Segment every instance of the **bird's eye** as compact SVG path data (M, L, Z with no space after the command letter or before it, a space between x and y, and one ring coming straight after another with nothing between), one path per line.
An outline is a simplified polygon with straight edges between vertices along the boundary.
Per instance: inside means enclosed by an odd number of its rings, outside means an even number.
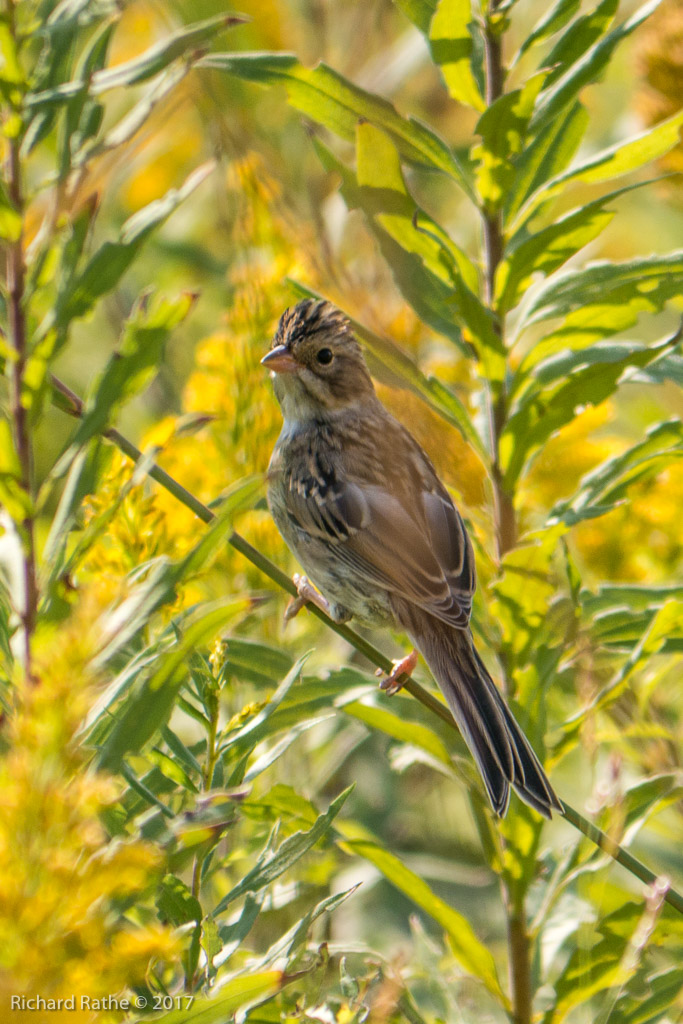
M323 365L329 365L333 358L333 353L330 348L325 348L320 349L317 353L316 358L318 362Z

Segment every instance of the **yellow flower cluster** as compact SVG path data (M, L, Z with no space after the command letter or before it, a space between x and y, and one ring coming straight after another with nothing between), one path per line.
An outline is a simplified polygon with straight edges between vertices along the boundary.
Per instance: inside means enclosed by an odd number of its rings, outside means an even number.
M122 596L121 586L126 574L146 561L170 550L171 544L163 514L156 504L155 495L150 486L143 483L131 486L134 469L130 461L114 450L108 471L103 477L96 492L88 496L84 503L84 525L86 529L104 517L109 519L106 529L99 540L89 549L81 570L77 574L78 584L87 583L89 593L98 595L100 607ZM115 515L109 517L112 508L116 508Z
M670 466L653 479L634 484L629 491L629 502L600 518L582 523L574 531L575 540L587 567L600 578L635 582L664 583L681 577L676 568L683 566L683 542L680 531L680 516L683 505L683 465L679 462Z
M683 563L683 544L678 526L683 499L683 464L677 461L649 480L634 483L628 490L628 501L606 515L580 523L573 528L570 536L588 580L611 580L660 582L672 579L672 568ZM597 407L586 409L547 443L533 464L520 492L520 507L523 519L527 510L550 509L556 501L569 497L578 489L581 479L604 461L618 454L628 446L625 438L608 429L614 413L613 403L607 402Z
M54 999L76 996L76 1011L69 1019L79 1019L80 995L94 999L119 994L127 987L143 981L151 960L170 960L180 952L172 931L157 924L142 924L116 907L119 901L142 896L153 885L162 867L158 851L143 841L121 839L109 840L98 816L119 794L113 779L86 767L76 736L95 686L88 664L93 652L91 617L77 610L67 625L38 641L34 669L36 684L19 686L20 704L3 737L6 747L0 762L0 884L4 896L0 904L0 1004L9 1007L11 995ZM54 1020L56 1015L49 1011L33 1013L31 1020Z

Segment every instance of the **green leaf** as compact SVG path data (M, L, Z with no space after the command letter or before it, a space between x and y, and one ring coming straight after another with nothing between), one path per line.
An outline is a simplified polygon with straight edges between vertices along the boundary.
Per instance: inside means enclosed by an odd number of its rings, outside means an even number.
M551 177L543 187L529 190L526 198L532 197L521 211L520 218L527 218L538 205L548 202L571 185L581 183L600 183L632 172L663 156L679 143L683 124L683 110L638 135L605 149L571 170Z
M543 62L544 66L551 69L547 82L548 87L565 74L587 50L603 36L613 21L619 6L619 0L602 0L595 9L576 19L562 36Z
M472 149L472 156L479 161L476 176L478 192L488 212L499 210L516 175L515 160L522 152L528 126L536 98L546 76L546 72L541 72L528 80L522 88L503 94L484 112L478 122L475 130L482 138L482 143Z
M556 0L552 7L544 14L531 32L526 38L522 44L512 63L512 67L533 46L563 28L574 15L580 7L580 0ZM550 65L549 61L545 64Z
M245 1012L249 1007L274 997L290 979L282 971L276 970L258 972L233 978L220 985L218 992L213 997L193 999L191 1006L154 1018L158 1024L222 1024L229 1019L233 1019L238 1011Z
M245 18L239 15L223 13L206 20L180 28L133 59L96 72L88 83L89 95L96 96L114 88L127 87L144 82L163 71L168 65L182 57L191 49L196 48L226 28L244 23ZM52 88L34 92L27 97L27 106L32 110L70 100L83 89L83 81L73 81L64 83Z
M214 911L214 915L221 913L234 901L245 894L257 892L273 882L305 855L328 830L350 793L353 787L348 787L329 806L328 811L319 816L311 829L305 832L298 832L284 840L275 853L264 852L258 862L220 902Z
M654 1024L664 1020L680 994L683 984L680 967L676 966L656 975L647 978L647 989L636 994L630 992L622 994L610 1015L609 1024Z
M214 958L222 951L223 945L220 936L218 927L212 917L208 916L202 922L202 927L201 944L207 958L209 973L216 972L213 963Z
M170 923L176 927L191 922L201 922L203 914L200 903L182 880L171 874L166 874L162 880L155 900L159 918L162 923Z
M144 243L153 231L166 220L183 201L189 197L215 168L212 161L196 169L179 189L171 189L163 198L154 201L136 213L123 224L118 241L105 243L91 258L82 273L75 279L68 292L61 294L56 312L49 316L41 327L40 333L44 334L55 325L63 332L72 320L86 315L93 307L97 300L114 289Z
M85 402L83 415L73 438L54 471L57 477L69 467L78 450L94 436L103 432L108 427L117 408L146 386L157 371L162 360L164 346L172 330L185 319L195 304L196 294L186 293L174 299L145 297L136 307L124 326L119 348L110 359Z
M521 330L535 323L565 315L563 323L533 348L520 367L520 376L541 361L566 349L579 350L635 324L640 312L660 312L670 299L679 298L683 290L683 251L675 251L669 254L638 258L622 263L604 261L593 263L580 270L569 272L547 283L531 304Z
M393 0L396 5L420 30L424 35L428 34L431 21L437 6L437 0Z
M544 94L536 109L532 123L532 127L537 130L557 116L564 109L573 102L581 89L599 78L609 63L615 50L621 41L626 38L653 13L661 0L651 0L634 13L630 18L592 46L575 62L558 79Z
M31 497L21 483L22 476L21 465L15 447L11 427L7 419L0 415L0 502L16 525L20 524L33 513Z
M625 844L630 844L635 830L643 824L645 820L661 807L679 799L683 791L683 776L670 772L639 780L628 787L624 793L618 811L619 816L623 816L623 826L626 832Z
M362 209L378 241L400 291L424 321L456 344L467 355L467 348L448 302L454 297L455 282L441 244L436 237L439 228L427 219L423 223L429 226L421 232L414 223L420 212L405 188L398 154L389 137L365 121L357 126L358 182L336 158L319 143L316 147L326 167L337 171L342 177L341 193L349 207Z
M139 56L94 75L91 91L96 95L112 88L126 87L143 82L161 72L173 61L183 56L190 50L211 39L225 29L244 23L247 19L240 15L223 12L206 20L182 27L145 51Z
M538 870L538 852L543 826L543 820L520 800L501 825L504 841L502 867L507 889L511 894L512 900L523 899Z
M437 330L445 334L469 355L469 350L463 343L456 320L471 333L473 346L489 379L499 380L505 369L501 341L494 328L491 316L472 289L477 286L477 272L470 262L440 227L416 207L405 186L398 153L387 134L363 121L357 128L357 187L346 178L342 192L349 204L361 207L366 214L399 287L418 313Z
M559 367L545 363L546 377L530 379L515 399L510 417L501 436L501 460L508 485L517 479L533 453L557 430L574 418L577 409L599 404L616 391L626 371L633 367L646 366L671 349L671 338L649 346L635 342L625 342L618 345L596 346L587 353L583 350L561 358ZM596 364L600 365L600 372L596 372Z
M354 142L358 119L365 119L388 133L404 159L412 163L442 171L457 181L471 195L471 189L462 169L448 146L428 128L414 119L402 117L388 101L357 86L323 63L309 69L300 64L295 56L284 54L212 54L199 61L200 66L211 67L263 85L284 84L292 106L348 141Z
M434 893L427 883L404 864L394 855L376 843L361 839L345 838L339 844L342 849L351 854L359 856L373 864L388 881L434 919L446 932L453 955L464 969L482 981L486 987L503 1006L507 1006L507 999L500 986L493 957L491 953L475 934L468 920Z
M594 944L588 953L581 947L575 947L563 972L554 984L556 1002L552 1009L548 1010L543 1019L543 1024L548 1024L563 1020L571 1009L578 1005L586 1005L592 997L601 992L624 983L629 978L622 967L621 960L627 945L624 939L610 935Z
M78 140L79 148L75 150L72 159L74 167L83 167L95 157L99 157L118 148L131 141L142 128L159 105L176 87L189 71L189 64L181 64L169 68L154 81L134 107L117 123L110 128L103 137L90 142L88 136Z
M247 894L239 918L231 924L220 926L219 931L221 941L226 952L226 959L236 950L248 934L259 915L265 894L262 890L259 894Z
M683 620L683 600L672 597L659 608L628 658L622 664L607 683L587 705L567 719L563 729L566 736L574 735L585 720L614 702L624 690L633 672L646 660L660 653L669 638Z
M103 115L103 107L93 100L90 87L93 75L102 69L106 61L110 44L116 24L113 20L102 24L89 43L76 68L76 78L81 84L81 90L67 102L65 114L62 119L59 143L59 180L64 182L71 168L72 152L87 139L99 131Z
M525 226L514 235L505 250L505 258L499 266L496 276L496 295L501 312L506 312L518 304L532 280L534 274L539 273L546 277L553 273L577 252L600 234L613 218L614 211L606 210L605 206L623 194L646 183L638 183L618 190L568 213L553 223L533 234L529 234Z
M97 760L100 767L109 771L116 771L126 753L138 752L166 721L170 715L178 693L187 673L186 659L195 648L206 641L229 622L244 614L246 609L244 601L232 601L221 605L205 608L187 627L174 649L161 656L153 673L133 691L116 717L113 728L99 752Z
M582 105L577 102L540 130L524 149L515 162L514 173L503 204L503 212L506 223L513 222L513 229L520 219L515 216L528 198L538 192L547 181L556 177L565 169L573 157L584 135L588 122L588 114Z
M430 728L417 722L409 720L375 705L376 698L374 696L360 701L356 700L340 705L345 713L362 722L371 728L380 731L398 741L414 745L424 750L437 760L448 766L452 763L451 755L438 735Z
M579 595L583 619L589 624L596 643L603 645L610 644L633 647L649 627L657 611L670 599L683 600L683 585L665 586L613 585L600 585L595 594L583 589Z
M609 511L622 501L628 489L633 483L652 477L674 461L683 457L683 423L675 419L657 424L647 431L646 438L623 453L604 462L581 480L579 491L571 498L555 506L551 514L552 520L560 520L570 525L587 518L591 518Z
M529 651L540 644L542 628L549 616L549 606L556 588L552 566L562 537L566 532L564 525L556 525L525 536L502 560L500 577L490 586L496 596L490 612L500 625L504 645L514 656L514 664L523 665Z
M175 757L183 766L190 775L195 774L201 777L202 773L202 767L189 749L175 733L167 726L161 727L161 734L164 741Z
M157 767L161 773L169 779L178 787L195 794L199 792L198 787L185 769L184 766L157 747L147 752L147 758L149 762Z
M149 805L157 807L165 817L172 819L175 817L174 811L161 801L157 795L141 780L137 777L128 764L123 762L120 768L121 774L128 783L131 789ZM163 778L167 778L155 769L147 775L147 779L151 774L156 779Z
M436 10L432 18L429 31L430 48L433 60L439 67L451 97L455 100L482 112L486 106L482 93L483 69L480 64L473 65L475 50L472 33L473 21L470 0L439 0Z
M244 782L247 783L252 781L265 771L288 750L291 745L307 730L332 716L324 709L321 715L309 718L289 728L286 734L271 746L255 760L251 762L244 774Z
M244 814L258 821L272 821L280 820L281 828L283 815L289 829L296 824L301 824L310 827L314 824L318 816L315 806L307 799L296 792L292 786L277 782L267 793L257 799L252 798L243 802L241 807Z
M240 681L249 681L261 686L268 686L284 677L292 667L292 658L282 650L238 637L228 638L223 675L233 675Z
M331 913L355 892L358 887L357 885L347 890L324 899L306 913L303 918L273 943L266 953L257 963L258 967L265 966L278 962L284 957L290 958L296 951L302 947L308 938L312 923L325 913Z
M83 447L74 458L65 482L57 512L53 519L45 549L44 560L48 583L55 584L72 574L105 531L134 487L140 484L153 464L156 452L148 452L136 466L111 503L89 519L74 542L70 544L70 534L84 498L96 489L97 483L110 464L113 452L111 447L98 441ZM46 481L50 488L41 488L41 503L48 501L51 487L55 480L53 470Z
M221 747L221 754L237 745L243 747L247 745L251 749L266 736L279 730L280 725L274 725L271 719L300 675L307 656L303 656L295 663L266 704L259 712L236 731L228 734Z

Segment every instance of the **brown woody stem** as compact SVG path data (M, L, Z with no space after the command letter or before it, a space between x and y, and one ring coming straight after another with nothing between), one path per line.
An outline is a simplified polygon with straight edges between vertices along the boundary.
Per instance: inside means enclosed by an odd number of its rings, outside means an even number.
M31 643L36 623L38 599L33 507L33 465L30 431L23 393L28 354L25 307L25 275L23 222L24 210L20 152L21 134L13 124L7 147L5 178L8 196L13 209L21 218L21 227L17 237L7 245L6 272L8 303L8 339L13 355L8 367L10 415L15 449L19 467L18 483L23 495L23 501L27 510L20 524L22 551L22 573L23 593L18 611L21 623L22 645L22 657L27 678L32 681ZM16 45L15 2L8 0L7 15L9 32ZM16 117L16 111L9 110L9 117Z

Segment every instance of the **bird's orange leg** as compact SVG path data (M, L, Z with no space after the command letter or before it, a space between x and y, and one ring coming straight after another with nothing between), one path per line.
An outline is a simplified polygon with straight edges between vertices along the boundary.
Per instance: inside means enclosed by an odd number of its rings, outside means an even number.
M292 578L293 582L296 587L298 596L290 601L285 611L284 618L286 623L295 617L307 603L312 603L326 614L331 617L331 611L329 603L323 596L310 582L306 576L297 573Z
M393 668L391 673L383 678L380 683L380 688L386 692L388 696L392 696L400 691L407 679L412 673L417 665L418 657L418 651L414 650L409 654L402 658L392 662ZM382 675L381 669L375 674Z

